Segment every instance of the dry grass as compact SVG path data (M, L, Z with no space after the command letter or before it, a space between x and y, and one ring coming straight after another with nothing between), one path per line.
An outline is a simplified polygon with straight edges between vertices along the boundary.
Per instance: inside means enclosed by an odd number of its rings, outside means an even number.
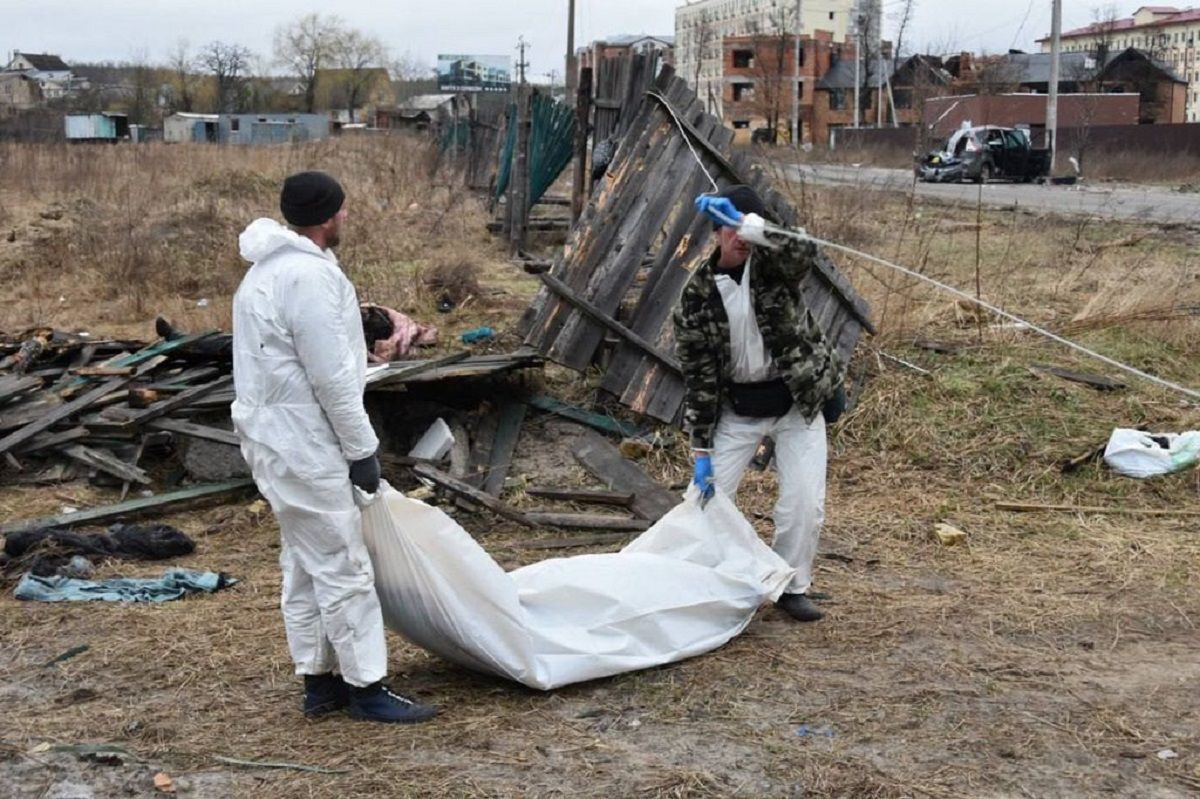
M998 513L997 499L1152 508L1195 507L1200 472L1147 481L1123 479L1096 465L1062 476L1057 463L1100 444L1116 424L1179 430L1200 427L1200 410L1143 384L1106 394L1028 371L1033 362L1097 368L977 316L918 285L840 256L838 262L873 303L882 335L863 344L855 369L867 377L857 405L832 434L828 516L815 588L829 595L825 623L797 627L769 609L729 646L693 661L541 694L464 672L393 639L390 662L398 684L444 707L439 720L418 729L383 729L338 719L302 721L278 615L277 529L272 518L238 505L172 517L200 546L184 565L230 571L243 583L222 594L155 607L22 605L0 597L0 770L34 794L64 775L99 783L123 775L133 796L150 796L149 775L160 766L176 776L183 796L744 797L1190 796L1200 787L1195 693L1200 543L1189 520L1100 515ZM1164 307L1200 302L1192 232L984 211L976 250L976 211L834 188L792 187L808 227L967 288L978 278L985 297L1043 324L1069 330L1113 355L1190 385L1200 384L1196 321L1159 314ZM463 223L461 257L451 236L413 222L384 243L382 224L342 256L374 290L423 297L421 275L479 263L481 294L460 317L464 326L488 318L508 330L532 281L506 275L482 234ZM585 483L560 424L534 416L523 433L513 474L536 482ZM19 517L104 499L103 493L69 487L0 492L0 512ZM510 545L530 534L487 516L459 516L506 568L542 556ZM73 756L33 750L39 743L118 743L147 762L122 768L80 764ZM776 477L768 472L747 477L739 501L763 534L769 535ZM687 481L685 444L668 433L669 446L652 454L646 469L666 484ZM229 770L215 756L287 761L346 770L343 774ZM585 401L597 380L549 369L552 392ZM219 213L224 248L251 208L242 200ZM945 548L929 536L938 521L966 530L967 545ZM940 356L911 346L918 336L959 342L961 354ZM40 666L70 647L87 643L91 650L57 667ZM927 378L876 356L882 350L933 372ZM106 308L77 305L74 318L94 323ZM37 310L24 301L5 319L34 319ZM120 299L117 325L140 320ZM385 265L413 263L400 280ZM285 167L273 161L262 172L275 180ZM219 269L206 285L218 303ZM72 203L66 187L46 201ZM279 158L238 151L231 158ZM389 207L404 216L408 196Z

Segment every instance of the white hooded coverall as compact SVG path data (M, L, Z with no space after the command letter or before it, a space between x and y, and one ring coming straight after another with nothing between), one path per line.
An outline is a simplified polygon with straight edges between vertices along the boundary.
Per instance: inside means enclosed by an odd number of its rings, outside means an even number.
M821 413L809 424L796 406L779 418L757 418L738 415L728 405L721 410L713 440L712 465L716 485L727 496L734 498L744 473L764 436L771 436L776 443L775 456L778 473L779 495L774 509L775 537L772 549L797 571L785 593L805 593L811 585L812 569L824 516L827 449L825 423ZM733 379L737 383L761 382L779 376L758 327L751 290L752 256L747 260L740 284L717 270L716 283L729 321Z
M234 380L236 396L231 415L255 481L277 516L281 531L282 607L289 648L298 674L311 675L339 671L350 685L367 686L386 676L386 648L381 611L348 472L349 463L374 455L379 445L363 405L367 353L356 292L331 253L269 218L251 222L239 239L241 255L252 264L235 295L233 309Z

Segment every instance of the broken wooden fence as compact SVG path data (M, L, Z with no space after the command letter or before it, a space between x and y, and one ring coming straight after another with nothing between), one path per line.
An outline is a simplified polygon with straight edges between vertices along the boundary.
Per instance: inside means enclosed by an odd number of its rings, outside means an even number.
M591 104L593 108L593 155L597 146L606 141L618 141L623 138L632 123L647 90L653 86L661 64L659 53L645 54L626 52L620 55L601 59L593 69L593 88Z
M729 158L732 132L703 110L703 104L669 66L663 68L651 92L646 94L630 124L608 173L548 274L541 275L544 285L523 318L521 328L527 344L560 364L582 371L594 362L602 345L611 344L601 388L635 411L665 421L677 420L685 391L675 355L671 316L686 282L716 246L709 221L694 210L693 197L712 188L670 115L676 112L706 167L724 186L743 182L758 188L780 221L793 224L795 212L740 155ZM817 268L800 284L807 305L841 355L848 361L863 330L873 332L868 305L823 254ZM635 294L626 311L622 308L629 294Z

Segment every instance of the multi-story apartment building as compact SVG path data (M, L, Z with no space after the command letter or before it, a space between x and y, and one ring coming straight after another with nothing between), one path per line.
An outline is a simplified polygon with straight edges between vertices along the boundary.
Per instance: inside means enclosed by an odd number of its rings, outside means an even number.
M1062 52L1110 53L1132 47L1137 48L1169 67L1187 82L1185 118L1189 122L1200 121L1200 8L1181 9L1163 6L1148 6L1140 8L1129 18L1103 20L1082 28L1067 31L1062 34ZM1052 46L1049 37L1039 40L1043 52L1049 52Z
M877 52L882 20L882 0L824 0L820 3L791 0L700 0L676 8L675 61L677 74L686 79L712 113L722 115L726 77L724 73L725 41L728 37L742 37L796 31L796 7L801 7L801 32L811 35L818 30L831 32L833 41L842 42L853 36L861 21L865 43L863 50Z

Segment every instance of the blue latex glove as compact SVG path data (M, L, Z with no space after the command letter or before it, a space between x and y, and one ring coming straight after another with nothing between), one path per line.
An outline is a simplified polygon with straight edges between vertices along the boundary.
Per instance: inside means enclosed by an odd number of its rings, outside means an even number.
M744 215L737 209L729 198L710 195L700 195L695 200L695 205L698 210L707 215L716 222L724 226L736 227L740 225Z
M710 456L706 454L699 454L695 457L693 482L701 492L702 500L705 502L713 496L714 490L714 482L713 469Z

